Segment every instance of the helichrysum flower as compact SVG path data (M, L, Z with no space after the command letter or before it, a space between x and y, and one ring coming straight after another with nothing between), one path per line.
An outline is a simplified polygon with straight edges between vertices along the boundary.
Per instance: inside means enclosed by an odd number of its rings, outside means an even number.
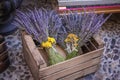
M42 42L42 47L47 48L51 48L52 46L51 42L47 41L46 42Z
M57 43L56 42L55 38L49 37L48 38L46 42L42 42L42 47L46 48L50 48L54 45L53 44Z
M78 38L77 35L76 35L72 33L71 32L68 36L68 38Z
M77 47L78 45L78 43L74 43L74 46Z
M48 41L52 43L52 44L55 43L56 43L56 42L55 38L49 37L48 36Z
M79 40L77 36L78 35L76 35L72 33L71 33L69 34L68 34L67 38L65 40L66 44L68 42L77 44L78 40Z
M79 40L77 35L76 35L72 33L68 34L68 35L65 40L66 47L67 53L68 51L67 59L69 59L73 57L77 56L78 49L77 51L78 44L78 40Z

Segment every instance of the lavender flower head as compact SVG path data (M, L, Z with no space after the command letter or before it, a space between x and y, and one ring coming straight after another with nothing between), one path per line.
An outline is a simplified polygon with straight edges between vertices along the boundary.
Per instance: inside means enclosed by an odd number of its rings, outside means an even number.
M48 11L44 9L40 9L34 8L33 10L29 9L28 8L26 12L18 11L17 12L17 18L16 16L15 21L16 22L12 23L20 28L24 28L28 34L32 35L34 39L35 39L39 42L42 43L40 42L46 41L49 36L51 37L55 37L53 38L57 39L57 35L59 31L59 27L60 28L62 24L61 19L58 14L54 11Z

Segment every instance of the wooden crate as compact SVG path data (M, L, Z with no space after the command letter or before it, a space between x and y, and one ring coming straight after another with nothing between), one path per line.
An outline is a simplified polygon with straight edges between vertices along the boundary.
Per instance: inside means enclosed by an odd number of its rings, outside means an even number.
M23 46L24 56L26 61L30 69L35 80L73 80L77 78L81 77L94 72L98 69L101 56L101 55L103 51L103 45L102 41L99 41L100 39L94 37L91 41L90 40L87 46L87 44L84 46L83 47L85 54L83 54L79 56L73 58L56 64L51 66L47 66L47 64L46 60L43 55L44 51L39 51L41 50L37 48L31 36L26 34L23 31L22 33ZM90 44L94 46L89 46Z
M7 51L6 43L3 37L0 35L0 73L4 72L9 66L10 64L8 56L8 49Z

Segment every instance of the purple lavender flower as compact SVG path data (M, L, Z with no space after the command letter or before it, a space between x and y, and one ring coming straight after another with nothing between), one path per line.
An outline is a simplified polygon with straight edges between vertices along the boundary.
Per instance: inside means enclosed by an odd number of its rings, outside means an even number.
M97 14L93 12L95 11L93 11L89 13L85 12L83 13L71 12L62 16L63 20L62 18L64 28L64 32L63 29L61 29L59 34L58 41L61 45L65 47L65 45L64 41L67 35L70 33L76 34L80 39L79 40L79 46L81 46L90 39L93 35L94 34L98 31L105 22L110 16L111 14L105 18L104 19L104 14Z
M20 28L24 28L28 34L33 35L34 38L41 43L42 42L47 40L48 36L53 37L57 39L57 35L62 24L61 19L59 16L55 11L48 11L44 9L40 9L34 8L34 10L30 9L26 9L28 10L26 12L18 11L17 12L17 18L16 16L15 21L16 22L12 23Z

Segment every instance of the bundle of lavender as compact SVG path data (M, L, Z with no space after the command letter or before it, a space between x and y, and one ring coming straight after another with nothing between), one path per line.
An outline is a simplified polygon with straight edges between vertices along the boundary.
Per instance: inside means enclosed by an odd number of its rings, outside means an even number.
M71 12L62 16L63 20L63 26L62 26L58 36L58 43L62 46L64 47L68 54L67 55L67 59L69 59L78 55L78 53L80 54L82 53L81 46L82 46L86 43L85 42L89 41L89 40L93 35L93 34L97 33L97 32L105 21L109 18L111 14L105 18L104 19L104 14L99 14L99 15L93 12L87 13L88 12L80 13L75 12Z
M34 10L27 9L29 10L27 12L17 11L17 17L15 19L15 23L14 23L17 27L18 25L21 26L25 29L27 33L33 36L33 38L39 42L41 47L45 49L46 52L48 52L50 65L52 65L65 60L65 58L58 53L60 52L57 52L55 47L56 45L56 43L57 35L62 24L61 18L59 17L55 11L48 11L44 9L38 9L34 8ZM18 27L20 28L22 27Z

